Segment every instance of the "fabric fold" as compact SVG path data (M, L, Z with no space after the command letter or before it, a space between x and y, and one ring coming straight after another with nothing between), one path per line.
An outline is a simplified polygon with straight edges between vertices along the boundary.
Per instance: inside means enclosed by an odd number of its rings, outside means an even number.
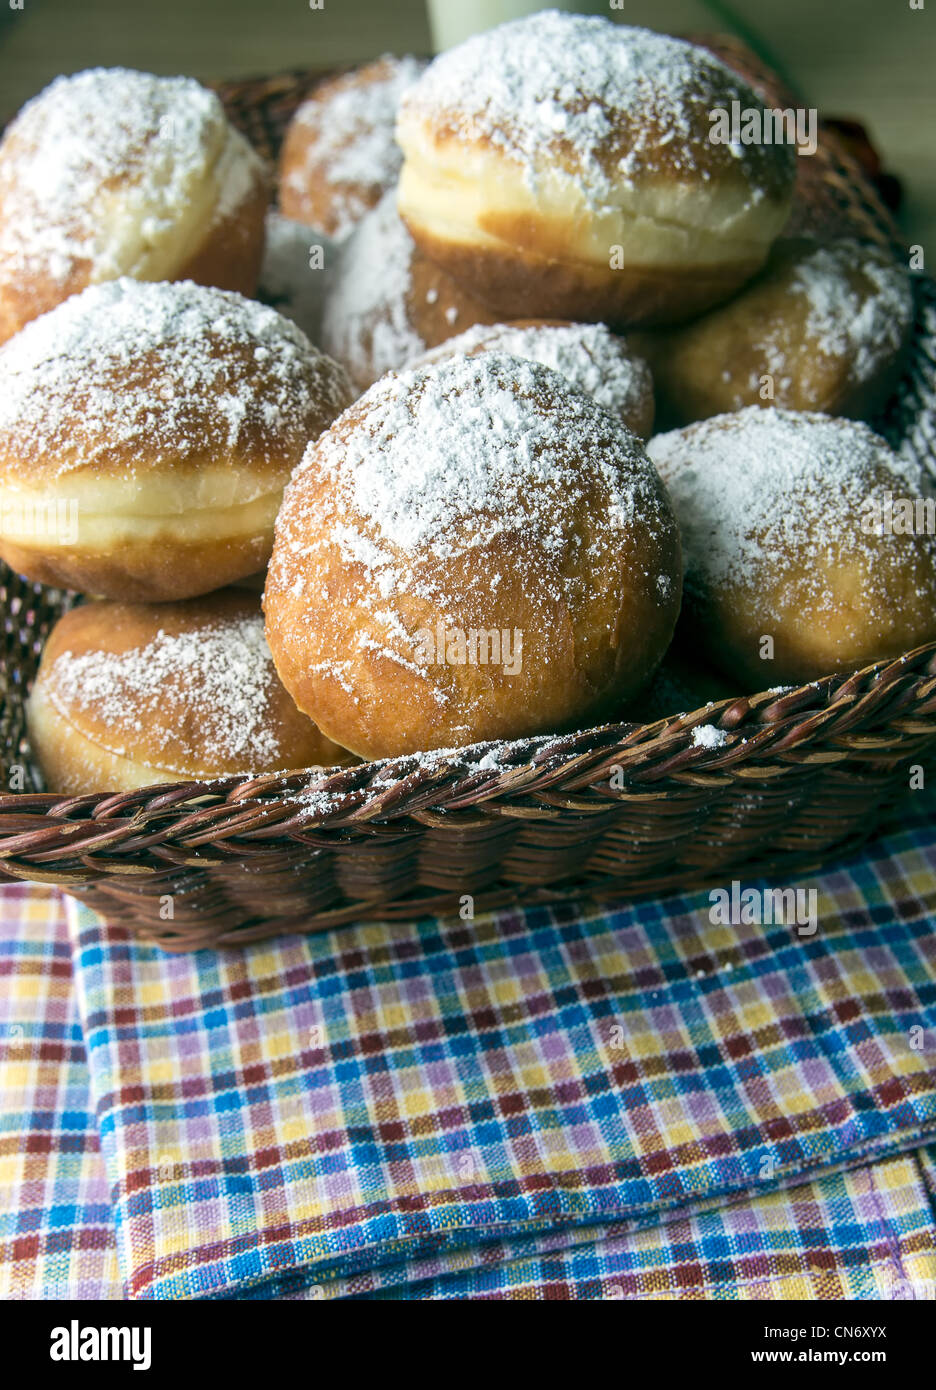
M637 1233L654 1233L662 1251L675 1222L710 1221L818 1183L842 1181L841 1170L878 1164L936 1137L936 935L936 851L922 813L851 862L801 886L817 890L818 927L807 935L792 925L724 924L706 894L605 909L568 905L405 924L372 923L230 951L173 957L137 943L73 905L70 926L78 1003L115 1211L120 1263L131 1297L384 1296L383 1290L422 1287L426 1296L501 1296L516 1289L564 1284L583 1260L609 1288Z

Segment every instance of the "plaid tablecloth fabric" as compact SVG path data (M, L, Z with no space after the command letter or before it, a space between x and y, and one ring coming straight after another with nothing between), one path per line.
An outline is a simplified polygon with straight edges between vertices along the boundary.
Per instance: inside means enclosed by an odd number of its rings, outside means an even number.
M122 1296L109 1184L101 1154L90 1089L90 1079L74 989L64 901L54 889L16 885L0 887L0 1299L114 1298Z
M59 900L47 890L12 887L0 891L0 962L8 977L0 1017L0 1295L25 1297L250 1298L934 1298L936 1280L936 843L922 809L857 859L815 880L821 924L810 937L789 926L713 924L707 894L603 911L568 905L402 925L377 923L230 952L174 957L137 945L72 903L67 928Z

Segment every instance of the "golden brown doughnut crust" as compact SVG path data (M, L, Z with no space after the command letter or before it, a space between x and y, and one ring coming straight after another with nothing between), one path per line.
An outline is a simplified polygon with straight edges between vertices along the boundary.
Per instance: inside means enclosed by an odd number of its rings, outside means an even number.
M206 592L262 570L272 548L272 528L284 484L306 446L354 396L343 369L315 349L295 326L274 311L230 293L183 283L152 284L121 280L90 288L34 322L0 350L0 554L20 572L36 580L107 597L159 602Z
M178 604L139 605L104 602L85 605L65 613L50 633L28 709L31 737L48 789L67 794L125 790L154 783L338 764L349 760L345 751L335 746L296 708L278 680L262 635L262 617L256 597L224 591Z
M189 78L160 78L121 69L95 69L58 79L25 107L0 141L0 343L27 323L88 286L127 275L144 280L191 280L251 294L255 291L262 253L269 181L261 160L227 120L217 97Z
M402 157L393 135L399 98L425 65L420 59L386 57L319 83L295 113L287 129L280 156L280 206L284 215L341 241L368 210L376 205L386 190L396 183Z
M249 298L255 296L264 252L266 217L269 204L269 187L265 178L258 178L244 200L235 210L219 215L201 246L179 268L173 279L237 292Z
M647 447L671 495L682 535L686 569L686 598L682 629L728 677L757 690L800 683L898 655L936 639L936 535L924 526L907 531L892 502L922 500L925 488L918 466L898 456L863 424L816 413L749 407L740 412L714 417L655 437Z
M407 316L417 337L429 348L435 347L449 339L453 333L478 324L495 323L495 316L476 296L446 274L434 263L414 246L410 267L410 285L406 298Z
M763 272L730 301L689 324L674 329L642 334L638 345L652 361L661 417L668 425L678 425L756 405L820 411L833 415L867 419L882 407L896 386L913 320L913 300L908 275L884 249L846 239L822 245L804 238L777 242Z
M506 318L559 317L621 324L678 322L724 299L759 269L790 211L796 158L790 145L761 142L731 145L713 140L712 116L738 101L743 109L764 110L753 92L709 53L679 40L595 18L544 11L484 33L439 56L402 100L397 137L405 155L398 196L400 214L423 252Z
M163 532L152 538L135 537L129 546L126 537L106 550L77 545L39 551L3 537L0 543L0 556L16 572L42 584L83 593L97 598L122 594L129 602L152 603L173 601L181 588L188 594L207 594L220 587L240 582L246 569L253 576L268 562L272 544L265 530L272 530L280 494L256 512L266 520L262 530L223 541L201 538L191 544L177 538L170 543ZM262 581L255 583L255 591L262 591Z
M527 217L497 220L497 248L473 247L436 236L415 221L409 204L402 205L402 216L421 252L458 284L472 289L481 304L500 319L543 317L606 323L623 330L634 325L680 323L729 298L762 268L766 252L740 258L725 266L692 262L661 268L624 263L618 268L596 266L593 262L571 259L567 251L562 259L536 247L515 244L532 226ZM492 219L485 219L485 231L494 236Z
M589 724L612 714L649 676L671 638L681 587L678 535L661 485L634 436L556 373L528 360L486 353L384 377L311 446L285 494L264 599L268 638L281 678L297 702L334 739L368 759ZM498 659L484 660L478 634L497 634Z

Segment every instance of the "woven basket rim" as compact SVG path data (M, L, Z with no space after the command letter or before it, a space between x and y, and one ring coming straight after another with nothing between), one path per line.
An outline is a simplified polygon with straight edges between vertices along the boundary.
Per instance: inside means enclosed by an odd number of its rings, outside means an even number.
M501 800L519 814L529 782L535 781L537 798L548 792L549 782L562 780L565 803L575 810L570 790L592 788L616 765L636 754L644 767L637 777L652 797L654 783L673 777L703 787L759 749L776 759L802 740L805 722L814 734L851 703L859 725L861 696L872 690L892 696L889 719L911 705L913 717L936 712L936 641L895 658L883 659L852 673L831 675L794 687L777 687L746 696L729 697L646 723L622 721L562 734L540 734L512 740L491 741L339 767L297 769L257 776L241 774L210 780L189 779L147 786L130 792L108 791L69 796L51 792L13 792L0 795L0 826L11 832L10 815L55 817L75 828L117 826L130 817L137 833L172 820L176 837L189 835L193 844L220 833L239 840L260 840L286 835L302 837L319 828L363 827L442 812L447 818L478 805ZM695 740L694 731L702 726L716 728L723 737L713 747ZM194 806L183 825L177 817L188 802ZM6 854L16 854L15 839L5 843ZM69 840L69 857L77 847Z

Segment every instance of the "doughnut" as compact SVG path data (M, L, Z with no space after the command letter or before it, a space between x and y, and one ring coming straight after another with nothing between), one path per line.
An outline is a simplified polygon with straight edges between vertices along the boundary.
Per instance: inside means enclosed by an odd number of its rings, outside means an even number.
M284 494L264 597L268 641L282 681L300 708L332 739L367 759L590 725L613 712L648 679L670 641L680 606L681 570L678 534L665 491L636 436L547 366L489 351L385 376L347 410L307 451Z
M651 433L654 415L653 379L646 361L634 353L625 339L613 333L603 324L569 323L557 320L529 320L490 326L476 325L409 363L409 367L490 350L536 361L557 371L570 383L616 415L642 440Z
M714 143L711 112L764 109L757 96L709 52L668 36L615 24L610 19L547 11L501 25L441 54L402 98L396 135L405 156L399 184L399 211L419 246L429 257L506 319L542 317L627 324L682 321L723 300L760 269L791 208L796 158L792 145Z
M933 529L933 498L926 499L920 467L896 454L864 424L817 413L749 407L737 413L717 416L655 437L647 447L670 493L682 536L686 570L685 623L712 664L757 690L806 681L898 655L936 639L936 536Z
M343 240L361 218L397 180L403 157L395 140L394 130L400 97L425 68L425 61L416 58L386 56L347 73L321 81L296 111L286 131L280 157L280 209L287 217L316 228L338 241Z
M825 246L799 238L776 245L763 272L731 301L687 325L642 336L641 347L651 355L661 414L670 423L683 424L756 404L867 419L883 406L897 385L903 352L912 329L914 306L909 276L885 249L844 238Z
M229 124L218 97L187 77L168 78L118 68L91 70L57 79L23 108L0 142L0 342L23 325L89 285L127 276L148 281L187 279L252 295L261 261L268 182L262 162L245 139Z
M374 210L367 214L342 247L338 263L326 286L321 338L325 350L345 367L361 391L385 374L476 323L492 324L498 318L419 252L397 213L395 189L389 191Z
M265 566L272 548L273 525L284 485L307 445L355 396L344 371L310 344L298 328L271 309L230 292L183 282L147 283L124 278L86 289L34 321L0 348L0 555L13 569L33 580L116 600L163 601L196 596L257 572Z
M224 590L213 595L172 604L91 603L72 609L58 621L48 639L27 708L29 736L49 790L67 795L131 790L153 784L346 763L349 755L329 741L293 704L277 677L265 638L258 598Z
M330 239L302 224L287 218L273 209L267 213L264 256L260 272L257 296L298 325L314 344L320 341L326 286L337 260L338 248Z

